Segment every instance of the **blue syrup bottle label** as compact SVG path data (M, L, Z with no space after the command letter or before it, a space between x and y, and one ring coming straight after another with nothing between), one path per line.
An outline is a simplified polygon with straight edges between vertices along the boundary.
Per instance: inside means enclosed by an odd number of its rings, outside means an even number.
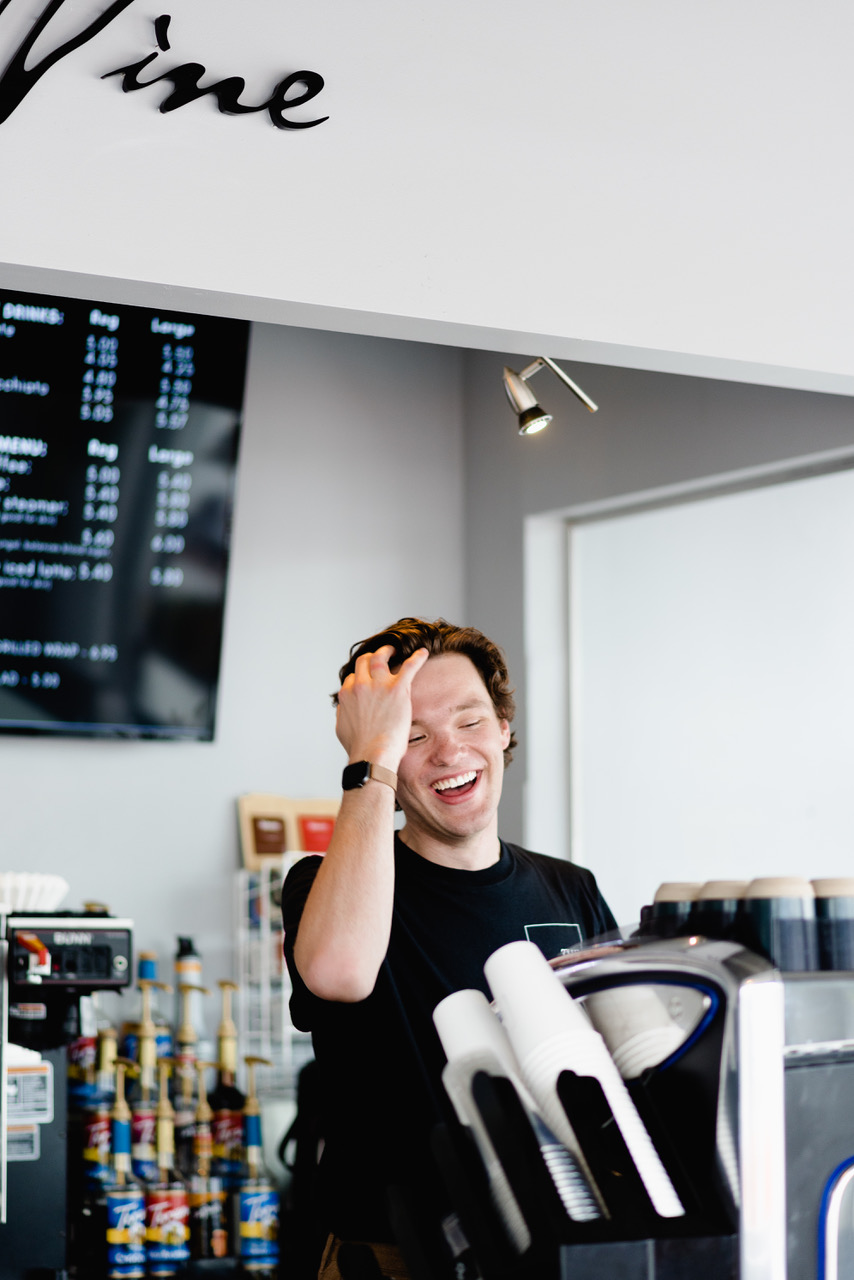
M108 1189L106 1195L107 1221L107 1276L114 1280L146 1276L145 1229L145 1202L141 1188L119 1187Z
M245 1270L263 1270L277 1264L279 1254L278 1231L279 1200L277 1191L269 1186L240 1188L239 1193L239 1255Z

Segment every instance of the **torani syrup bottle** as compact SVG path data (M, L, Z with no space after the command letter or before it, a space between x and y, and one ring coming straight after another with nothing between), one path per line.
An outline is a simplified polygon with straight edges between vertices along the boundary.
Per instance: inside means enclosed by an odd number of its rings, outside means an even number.
M267 1170L263 1157L260 1103L255 1090L255 1070L258 1065L273 1066L269 1060L258 1057L245 1057L250 1087L243 1111L244 1137L244 1161L236 1198L236 1215L238 1238L237 1254L244 1274L259 1279L270 1280L277 1275L279 1256L279 1192Z
M146 1242L149 1276L173 1276L186 1269L190 1255L189 1203L187 1189L183 1179L175 1170L174 1131L174 1111L168 1095L168 1079L172 1063L167 1058L158 1061L159 1089L156 1118L156 1180L148 1185L145 1192Z
M226 1258L229 1252L226 1205L226 1195L222 1179L212 1173L213 1144L212 1135L212 1122L213 1114L206 1095L204 1072L217 1064L198 1061L198 1098L193 1137L193 1166L188 1181L190 1212L190 1243L191 1257L194 1261Z
M246 1096L236 1087L237 1053L237 1031L231 1013L231 998L238 985L230 981L218 980L222 995L222 1014L218 1029L218 1076L216 1085L210 1096L210 1104L213 1111L213 1173L222 1178L226 1193L235 1188L240 1176L243 1138L242 1111Z
M139 984L142 1002L142 1013L138 1028L137 1046L138 1064L138 1087L132 1105L132 1154L134 1175L144 1183L151 1183L157 1180L158 1175L155 1149L156 1129L156 1110L153 1097L157 1083L157 1029L151 1014L151 1002L155 988L170 989L164 985L149 979L140 979Z
M82 1265L94 1256L103 1271L102 1255L105 1248L105 1212L104 1191L110 1180L111 1122L112 1095L108 1098L97 1089L96 1070L93 1066L86 1069L93 1082L87 1104L74 1106L69 1102L68 1119L67 1212L69 1261Z
M135 1065L119 1058L116 1065L116 1094L111 1117L111 1177L105 1192L106 1222L106 1276L113 1280L129 1280L146 1275L145 1226L145 1205L143 1189L133 1176L131 1165L131 1122L130 1109L125 1099L124 1086L126 1069Z
M116 1088L116 1032L114 1028L106 1028L98 1032L97 1064L94 1079L95 1085L91 1103L84 1111L82 1141L83 1187L87 1190L96 1190L109 1181L111 1138L111 1111L114 1103Z
M179 987L180 1017L175 1039L175 1067L173 1097L176 1111L175 1124L176 1166L184 1176L188 1176L191 1170L193 1155L193 1135L196 1106L196 1064L198 1057L198 1035L192 1019L192 999L198 994L210 994L206 988L190 983L181 983Z

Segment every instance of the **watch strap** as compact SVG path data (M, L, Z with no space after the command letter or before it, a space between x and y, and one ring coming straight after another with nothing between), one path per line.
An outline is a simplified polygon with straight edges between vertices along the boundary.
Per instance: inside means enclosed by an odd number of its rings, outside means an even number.
M389 786L396 794L397 782L397 776L395 772L381 765L365 761L361 761L346 766L342 776L342 787L345 791L363 787L370 780L375 780Z

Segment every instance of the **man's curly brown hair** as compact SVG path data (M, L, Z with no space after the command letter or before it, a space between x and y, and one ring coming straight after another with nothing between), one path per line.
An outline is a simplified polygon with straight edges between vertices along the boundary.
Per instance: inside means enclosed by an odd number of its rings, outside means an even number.
M503 652L478 629L453 625L441 618L431 621L413 617L405 617L383 630L351 647L349 660L340 668L339 677L341 684L355 669L356 660L364 654L374 652L386 645L392 645L396 653L391 662L393 670L418 649L426 648L432 656L449 653L459 653L469 658L480 674L499 719L511 722L515 714L515 701ZM517 741L513 732L504 751L505 766L510 763ZM338 694L334 693L331 700L337 706Z

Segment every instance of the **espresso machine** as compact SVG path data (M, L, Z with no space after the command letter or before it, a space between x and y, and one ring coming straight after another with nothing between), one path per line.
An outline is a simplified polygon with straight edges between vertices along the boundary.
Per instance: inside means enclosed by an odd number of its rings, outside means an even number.
M0 1280L23 1280L64 1275L67 1263L67 1047L79 1034L79 998L97 991L123 989L132 979L132 920L115 918L95 906L83 912L8 910L0 907L0 1076L8 1086L0 1092Z
M559 957L547 966L604 1042L622 1073L618 1088L597 1077L592 1056L552 1067L552 1099L570 1123L577 1157L569 1175L576 1189L568 1198L542 1134L543 1116L556 1131L561 1123L545 1097L527 1092L535 1077L517 1078L501 1054L481 1052L448 1067L459 1099L457 1121L437 1133L436 1152L483 1280L603 1280L840 1280L854 1275L854 975L849 972L784 972L741 942L692 936L635 937ZM521 985L518 1000L529 1060L535 993ZM515 1015L505 988L491 1006L506 1031L512 1031ZM543 1042L555 1039L554 1017L543 1018ZM661 1171L678 1207L661 1199ZM576 1191L583 1180L596 1196L585 1202ZM622 1015L627 1007L636 1021L630 1028ZM465 1060L470 1071L460 1087Z

